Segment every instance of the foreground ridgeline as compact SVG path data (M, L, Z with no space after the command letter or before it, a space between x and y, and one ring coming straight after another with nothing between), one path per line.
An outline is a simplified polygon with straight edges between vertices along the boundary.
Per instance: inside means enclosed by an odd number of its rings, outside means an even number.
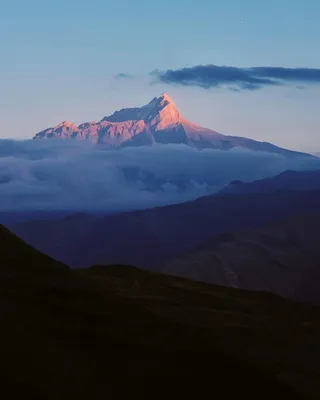
M143 271L133 267L122 266L94 267L84 270L72 270L35 250L0 225L0 277L1 323L0 360L2 392L10 394L5 398L16 399L26 398L55 400L60 399L151 399L206 398L208 394L218 398L232 399L242 397L249 399L269 399L276 396L285 399L297 399L320 398L319 373L319 352L320 320L319 309L284 300L273 295L223 288Z

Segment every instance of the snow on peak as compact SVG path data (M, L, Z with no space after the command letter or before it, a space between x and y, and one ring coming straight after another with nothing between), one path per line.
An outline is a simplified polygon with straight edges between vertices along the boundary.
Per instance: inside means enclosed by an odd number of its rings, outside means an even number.
M127 108L117 111L111 115L104 118L102 121L107 121L116 123L120 122L129 121L144 121L147 123L153 120L158 116L158 120L165 118L170 114L173 118L178 119L179 113L174 103L170 97L167 93L163 93L159 98L155 97L147 104L139 108Z
M57 129L63 127L75 129L78 127L73 123L69 121L66 120L64 121L55 127L55 129Z

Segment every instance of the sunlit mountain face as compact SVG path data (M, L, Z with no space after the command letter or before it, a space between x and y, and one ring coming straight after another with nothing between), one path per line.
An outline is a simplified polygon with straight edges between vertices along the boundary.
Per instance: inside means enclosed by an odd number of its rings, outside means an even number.
M287 157L294 157L303 153L286 150L266 142L261 142L241 137L224 135L213 130L201 127L185 119L181 114L168 94L164 93L159 97L154 99L146 105L139 108L128 108L119 110L97 122L86 122L77 126L71 122L65 121L54 127L43 130L35 135L33 139L41 139L46 138L88 140L96 144L102 144L116 147L150 145L157 143L164 144L184 144L199 149L210 148L214 149L229 150L236 147L250 150L281 154Z

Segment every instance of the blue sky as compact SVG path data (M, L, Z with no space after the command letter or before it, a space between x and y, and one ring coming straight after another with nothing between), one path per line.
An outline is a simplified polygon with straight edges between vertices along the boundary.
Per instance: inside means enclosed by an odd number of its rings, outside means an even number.
M137 1L79 0L0 0L0 50L1 54L0 107L1 137L28 138L38 131L67 119L77 123L99 119L118 108L141 105L165 91L170 94L186 118L194 122L227 134L240 135L268 141L290 148L308 151L320 151L320 83L304 84L305 90L297 89L298 84L273 87L264 87L259 90L234 92L225 87L207 89L161 83L150 85L151 79L149 73L154 70L178 69L210 64L239 67L272 66L294 68L304 67L320 69L319 36L320 1L314 0L187 0ZM121 72L133 74L132 79L114 79L114 75Z

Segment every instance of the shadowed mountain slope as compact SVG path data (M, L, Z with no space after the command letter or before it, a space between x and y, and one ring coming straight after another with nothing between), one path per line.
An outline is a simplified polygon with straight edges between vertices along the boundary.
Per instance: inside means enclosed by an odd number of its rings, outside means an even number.
M283 221L262 227L256 230L231 233L219 236L204 244L200 248L170 262L162 268L163 272L220 285L263 291L270 291L285 297L301 301L315 303L320 305L320 249L319 245L320 233L320 213L315 215L291 218Z
M39 250L73 267L87 267L94 264L109 264L116 263L136 265L146 268L154 268L202 245L207 241L218 235L239 230L253 229L268 223L275 222L280 219L303 215L320 213L320 191L309 192L280 191L272 193L260 193L220 196L207 196L191 202L176 205L101 217L77 215L55 220L41 221L31 221L20 224L10 225L10 229L23 239Z
M203 398L214 389L215 395L231 398L241 395L249 399L268 399L275 394L290 399L309 398L307 394L316 396L319 392L314 376L319 372L315 363L319 333L319 310L283 301L274 297L211 287L169 277L148 274L133 268L119 267L103 270L95 268L87 271L72 271L31 248L0 226L0 292L2 324L0 345L1 357L0 365L2 390L10 390L9 399L20 399L23 392L37 399L88 399L99 399L105 396L111 399L141 398L150 399L193 397ZM247 344L247 352L234 344L243 342ZM270 328L275 336L271 340ZM266 344L274 352L267 351ZM150 294L149 287L156 290ZM284 327L284 316L288 323ZM301 350L307 346L308 352ZM105 270L108 274L104 279Z
M267 193L282 190L299 190L303 191L320 190L320 170L296 171L289 170L277 175L269 178L248 182L234 181L218 193L222 195L231 194Z
M125 298L151 311L156 315L192 327L196 326L205 332L211 344L225 354L234 355L271 374L275 373L280 379L306 393L318 393L320 386L317 377L319 373L318 366L319 347L320 308L294 303L266 293L248 292L243 290L219 287L140 270L134 267L112 266L96 266L80 272L86 276L94 278L97 283L121 298Z

